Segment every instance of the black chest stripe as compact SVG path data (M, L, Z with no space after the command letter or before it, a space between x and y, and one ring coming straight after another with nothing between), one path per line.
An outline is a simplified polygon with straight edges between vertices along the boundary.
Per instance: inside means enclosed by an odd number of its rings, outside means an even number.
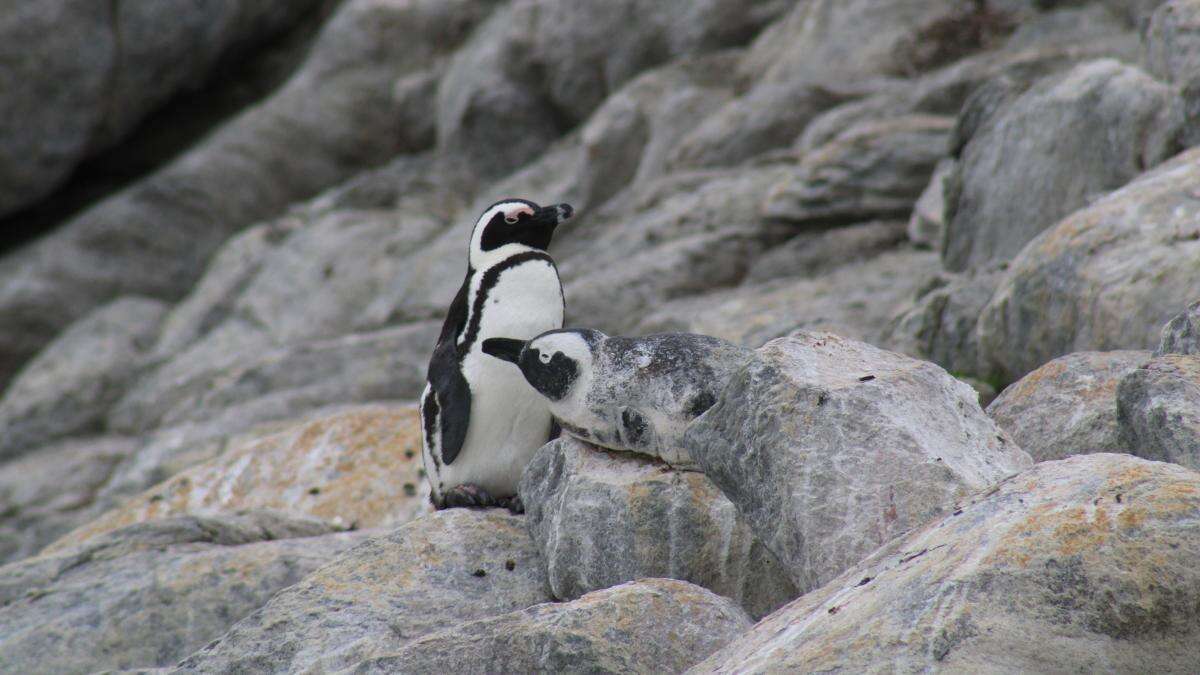
M478 336L482 317L482 311L488 295L498 282L500 275L504 272L525 262L536 260L546 261L558 273L552 258L547 253L540 251L528 251L507 258L485 271L481 280L478 291L471 306L469 321L465 329L463 339L459 347L459 353L464 354L469 350Z

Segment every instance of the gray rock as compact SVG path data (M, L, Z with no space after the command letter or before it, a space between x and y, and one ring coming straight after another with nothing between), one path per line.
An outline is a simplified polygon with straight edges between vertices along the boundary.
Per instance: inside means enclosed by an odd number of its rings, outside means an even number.
M646 312L667 300L738 283L747 271L750 261L772 244L785 239L791 230L764 221L758 213L763 194L786 173L786 169L775 165L736 170L673 173L615 196L580 225L569 234L579 234L556 248L567 299L567 324L579 323L614 333L630 332Z
M946 158L938 162L928 184L914 205L912 214L908 222L907 231L908 239L916 245L929 248L940 249L945 229L945 203L946 181L956 170L954 159Z
M1152 357L1148 351L1115 351L1111 352L1079 352L1053 360L1006 388L987 409L987 413L1037 462L1062 459L1074 455L1100 452L1129 453L1133 450L1122 439L1117 407L1117 387L1124 377L1146 363Z
M612 673L677 673L702 660L746 631L752 623L730 600L683 582L665 579L645 579L594 592L571 602L542 604L517 612L466 623L415 641L397 653L370 659L355 668L356 673L439 672L454 673L497 672Z
M396 652L419 638L468 622L519 610L550 600L543 567L522 519L499 510L449 509L415 520L385 536L369 539L275 596L263 608L236 624L224 635L178 664L185 672L230 672L250 669L259 672L333 671L348 668L370 658Z
M607 451L566 436L545 445L528 465L519 491L526 508L529 529L544 558L550 586L556 598L569 600L597 590L644 577L663 577L688 581L736 601L752 618L762 617L799 595L784 569L756 539L731 502L701 473L675 470L637 455Z
M147 362L147 354L156 336L167 305L157 301L143 298L124 298L98 309L71 327L25 367L0 398L0 459L15 457L46 443L69 436L99 431L106 415Z
M939 160L946 156L953 123L948 117L919 115L881 121L872 121L850 127L829 143L802 157L793 175L773 187L764 202L763 211L765 216L803 225L836 224L882 218L906 218L928 182Z
M0 134L0 217L37 201L57 188L83 160L110 147L177 93L201 88L220 62L241 58L292 27L320 3L315 0L281 4L249 0L214 3L175 1L117 4L70 2L66 0L14 0L0 19L0 60L6 64L0 83L5 95L0 103L0 118L7 120Z
M688 451L714 483L732 500L759 538L786 568L800 592L808 592L833 578L891 538L954 510L955 503L1030 465L1030 458L979 409L975 391L934 365L826 333L803 333L769 342L729 384L718 403L690 427L685 438Z
M1200 201L1193 196L1200 187L1200 149L1184 153L1088 207L1071 215L1030 243L1012 263L979 320L981 352L987 366L1008 380L1015 380L1058 355L1079 351L1107 351L1119 349L1152 349L1158 342L1163 324L1194 299L1200 284Z
M1191 672L1199 662L1193 645L1200 636L1200 621L1194 608L1200 600L1200 571L1194 563L1200 552L1200 510L1196 498L1197 472L1122 455L1096 454L1043 463L965 502L960 509L893 541L833 581L787 606L693 669L696 673L823 672Z
M931 252L901 249L883 253L873 258L840 266L813 278L786 278L688 297L661 304L641 320L634 333L682 331L713 335L749 347L758 347L767 341L801 329L829 331L870 342L878 341L899 307L903 307L940 268L937 255Z
M873 221L850 226L815 232L803 232L772 248L756 259L746 276L743 285L763 283L791 277L815 278L850 264L873 259L897 247L905 238L905 225L899 221Z
M995 380L981 362L977 325L979 314L990 300L1000 280L999 274L982 272L962 275L942 272L932 279L912 305L908 307L888 325L883 334L882 343L886 347L915 357L933 361L952 373L982 376Z
M622 0L585 6L562 0L534 0L510 4L497 11L452 60L437 93L438 145L440 152L469 167L479 178L494 179L520 166L529 158L542 154L548 145L599 107L604 98L642 71L670 60L745 43L769 20L780 14L788 3L778 0L756 0L750 3L726 0L687 1Z
M398 153L429 148L434 140L429 134L436 111L422 91L408 92L425 104L407 107L393 98L393 82L405 74L439 71L445 59L491 6L467 0L396 3L385 0L354 0L342 4L316 39L303 66L270 97L218 129L193 148L147 178L79 214L47 236L0 261L0 379L5 379L20 363L72 321L122 293L172 299L182 296L201 274L209 257L229 235L252 223L279 213L288 204L308 197ZM400 117L398 110L412 110L421 117L413 122Z
M232 624L261 606L277 591L293 584L365 535L358 533L331 534L325 525L260 513L216 518L182 517L140 524L116 531L76 548L0 567L0 669L9 672L85 673L108 668L167 666L225 632Z
M1143 50L1142 61L1148 72L1166 82L1180 84L1188 82L1200 74L1200 3L1195 0L1169 0L1159 5L1151 15L1143 36Z
M1154 355L1159 356L1167 354L1200 354L1200 300L1189 306L1182 312L1169 321L1163 328L1160 341Z
M98 493L107 483L119 464L134 453L141 445L134 439L115 437L103 437L98 439L76 440L40 447L38 451L0 465L0 564L33 555L55 539L95 516L94 507Z
M957 145L962 148L957 172L948 191L943 259L947 270L983 269L1012 258L1039 233L1098 196L1120 187L1143 171L1175 153L1182 120L1182 102L1172 90L1138 70L1110 59L1084 63L1061 75L1044 79L1022 93L1025 84L1016 80L995 81L975 94L960 115Z
M1122 438L1132 453L1144 458L1175 463L1194 469L1200 469L1200 357L1192 355L1167 355L1157 357L1130 373L1121 381L1117 390L1118 413L1121 423Z

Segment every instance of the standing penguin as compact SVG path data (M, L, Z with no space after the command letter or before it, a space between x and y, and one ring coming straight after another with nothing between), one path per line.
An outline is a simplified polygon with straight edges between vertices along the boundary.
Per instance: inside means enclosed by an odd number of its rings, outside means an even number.
M467 275L450 307L431 360L420 407L423 433L423 459L434 505L438 508L497 505L520 511L519 499L515 496L523 469L534 452L550 438L552 420L545 400L510 366L483 355L481 344L487 337L500 336L529 338L562 325L565 304L555 262L546 252L556 227L572 215L573 209L567 203L542 207L522 199L505 199L487 208L477 221L471 235Z
M591 329L551 330L531 340L496 338L485 339L482 349L486 354L516 364L529 383L549 401L550 411L566 433L604 448L632 451L660 458L672 465L686 467L694 464L681 443L686 426L716 403L730 377L753 357L753 351L714 337L676 332L634 338L612 337Z

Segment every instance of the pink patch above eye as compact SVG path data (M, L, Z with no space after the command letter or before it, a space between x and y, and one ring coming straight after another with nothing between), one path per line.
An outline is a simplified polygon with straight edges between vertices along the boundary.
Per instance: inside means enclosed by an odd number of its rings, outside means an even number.
M505 214L505 221L511 224L516 222L521 214L533 215L534 211L531 207L520 207L509 210Z

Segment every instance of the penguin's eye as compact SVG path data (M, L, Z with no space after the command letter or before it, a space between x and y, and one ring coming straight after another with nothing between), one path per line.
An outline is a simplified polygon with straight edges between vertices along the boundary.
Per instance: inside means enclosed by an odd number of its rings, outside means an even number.
M539 360L544 364L548 364L551 360L551 355L546 352L539 352Z
M509 224L516 224L518 221L518 217L509 215L504 217L505 222Z

